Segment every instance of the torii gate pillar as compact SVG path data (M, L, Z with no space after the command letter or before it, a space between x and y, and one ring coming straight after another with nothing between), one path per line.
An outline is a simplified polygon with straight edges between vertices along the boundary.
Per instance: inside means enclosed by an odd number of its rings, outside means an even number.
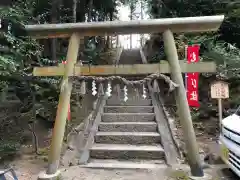
M163 34L164 46L165 51L170 68L171 74L171 76L174 82L178 84L180 86L175 90L176 96L177 97L175 97L179 115L180 121L183 129L183 133L187 151L187 156L188 162L190 166L192 175L198 177L203 177L204 175L201 164L198 148L195 133L193 127L190 111L187 100L182 74L180 66L176 47L173 34L170 30L166 30Z
M70 38L68 47L67 58L66 57L67 62L66 66L64 70L64 73L61 85L61 89L57 111L53 132L50 150L48 158L48 165L46 173L44 172L40 174L38 178L39 180L48 179L56 179L60 175L60 171L58 169L60 158L62 148L62 144L65 130L67 116L68 106L70 102L70 98L72 89L72 83L69 79L69 75L70 77L73 73L73 71L76 61L77 63L78 52L80 44L80 35L77 33L73 33Z

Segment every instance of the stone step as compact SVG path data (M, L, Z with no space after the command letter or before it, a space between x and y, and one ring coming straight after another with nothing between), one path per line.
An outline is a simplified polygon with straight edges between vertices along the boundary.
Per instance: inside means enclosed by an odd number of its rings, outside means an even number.
M155 121L155 114L153 113L103 113L101 118L103 122L144 122Z
M120 100L118 99L113 97L113 98L108 99L106 103L106 105L111 106L121 106L119 105L126 106L151 106L152 104L152 100L148 99L130 99L125 102L126 101Z
M157 123L153 121L154 122L149 121L151 122L101 122L99 126L99 131L108 132L127 132L156 132L157 130Z
M153 106L105 106L104 108L104 112L107 113L153 113L154 111L154 110Z
M91 158L102 159L163 159L164 157L164 151L161 145L140 145L120 144L94 144L91 148L90 152L90 156Z
M102 159L90 159L89 163L85 165L81 165L81 167L91 168L95 168L114 169L154 169L167 168L167 165L166 165L164 160L138 160L134 159L122 160Z
M161 142L161 138L159 133L155 132L97 132L95 136L95 141L96 143L111 144L160 144Z

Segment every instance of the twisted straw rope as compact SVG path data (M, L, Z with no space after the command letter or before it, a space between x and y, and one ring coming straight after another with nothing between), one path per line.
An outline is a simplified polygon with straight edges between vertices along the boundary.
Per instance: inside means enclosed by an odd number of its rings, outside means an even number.
M81 81L94 80L99 83L101 83L107 81L111 81L116 80L128 86L135 86L137 85L148 84L146 83L156 79L163 79L169 86L169 90L170 92L174 90L178 85L172 81L169 77L163 74L159 73L155 73L150 75L140 80L127 80L126 78L118 76L101 77L93 76L88 76L74 77L70 77L71 80L77 81Z

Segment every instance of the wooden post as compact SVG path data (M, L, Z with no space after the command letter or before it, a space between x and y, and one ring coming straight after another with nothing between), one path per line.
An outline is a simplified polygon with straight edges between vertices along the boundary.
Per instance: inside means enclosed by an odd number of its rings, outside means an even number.
M164 46L165 51L168 61L170 68L171 74L173 81L179 85L179 86L176 90L176 102L178 107L178 111L181 125L183 129L185 144L186 142L187 153L187 157L189 165L190 165L191 171L192 176L201 177L205 176L204 175L203 170L201 166L200 158L195 134L193 127L190 111L187 100L182 74L180 66L176 47L173 34L170 30L166 30L163 34Z
M47 170L46 174L52 174L56 173L59 165L60 157L65 129L66 122L68 109L68 106L70 102L70 99L72 87L72 81L71 83L68 79L68 75L69 76L73 74L74 67L77 60L80 41L80 37L79 34L73 34L70 38L67 55L67 62L64 73L59 101L57 111L53 133L50 151L49 154L49 161Z
M219 100L218 101L218 106L219 122L219 126L221 132L222 122L222 99L230 98L229 97L229 90L228 83L221 81L217 81L212 83L211 84L211 98Z
M220 98L218 98L218 105L219 119L219 126L221 132L222 122L222 99Z

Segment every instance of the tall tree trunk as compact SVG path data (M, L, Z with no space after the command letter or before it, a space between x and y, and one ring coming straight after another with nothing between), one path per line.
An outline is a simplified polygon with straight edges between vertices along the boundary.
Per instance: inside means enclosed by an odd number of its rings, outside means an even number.
M77 3L77 8L76 12L77 16L76 14L77 18L77 22L85 22L86 8L85 9L86 5L87 7L86 0L81 0L81 1Z
M87 7L86 0L80 0L77 4L76 17L77 15L77 22L85 22L86 18L86 7L85 9L86 5ZM84 56L83 54L85 46L85 39L87 38L83 37L85 38L80 41L81 45L80 43L79 54L79 58L82 60L84 60Z
M111 36L107 36L106 47L106 49L112 48L112 38L111 37L113 36L109 37ZM113 21L113 14L114 12L113 11L115 10L109 12L109 17L110 21Z
M87 15L87 22L91 22L92 20L92 16L93 4L93 0L89 0L88 6L89 8ZM87 43L88 43L89 37L84 37L84 48Z
M53 0L52 2L51 13L51 23L57 23L58 19L58 14L59 2L61 1L57 0ZM51 42L51 59L53 60L57 60L57 39L52 39Z
M144 6L143 8L143 0L140 1L140 5L141 11L140 10L141 16L141 20L145 19L144 18L143 13L144 8L143 10ZM140 46L142 49L143 46L143 42L144 44L143 40L144 42L144 34L141 34L140 37Z
M91 22L92 20L92 16L93 4L93 0L90 0L88 6L89 6L88 17L88 22Z
M36 101L36 93L34 87L32 91L31 90L32 100L33 105L32 110L32 117L33 115L32 119L33 117L32 122L32 126L30 123L29 126L29 130L32 132L33 138L34 152L37 154L39 154L39 150L38 137L36 131L36 126L35 128L36 124L36 105L35 107Z
M73 21L74 23L77 22L77 0L73 0L73 10L72 8L73 14Z
M106 43L106 52L110 47L110 36L107 36Z
M130 8L130 20L133 20L134 6L134 5L131 1ZM130 34L130 49L132 49L132 34Z

